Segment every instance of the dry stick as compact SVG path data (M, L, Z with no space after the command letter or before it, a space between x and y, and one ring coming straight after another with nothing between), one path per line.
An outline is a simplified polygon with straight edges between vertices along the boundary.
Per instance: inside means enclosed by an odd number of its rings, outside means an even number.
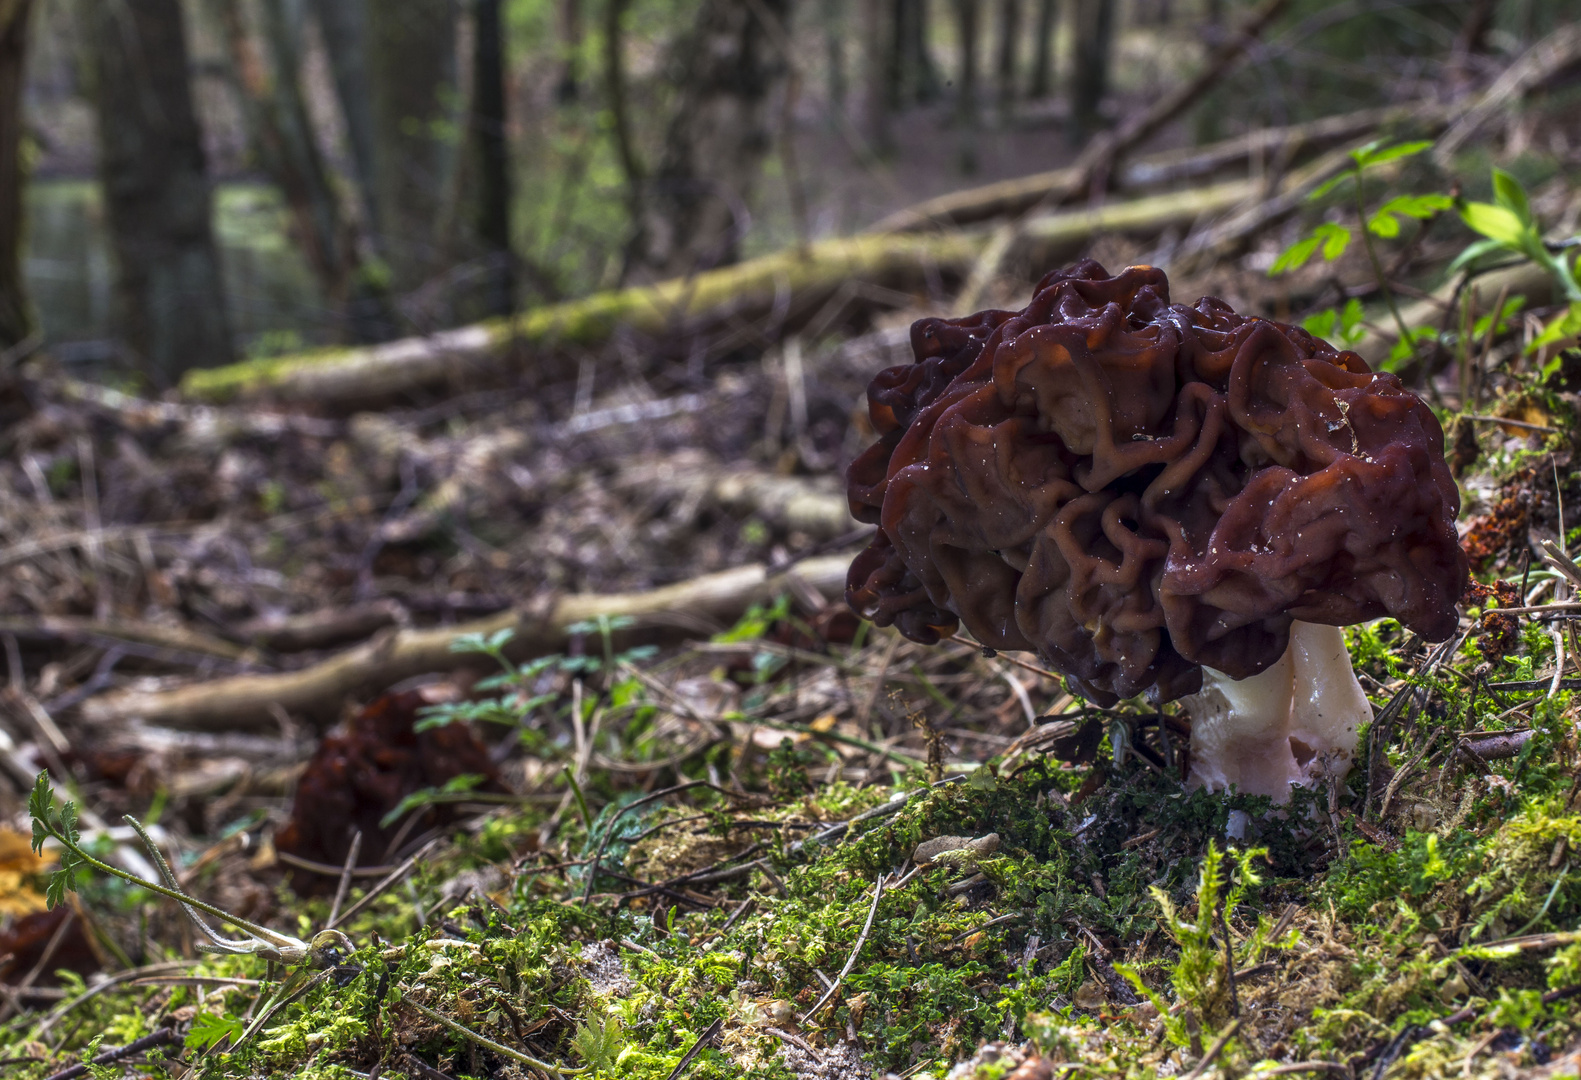
M345 862L341 871L339 881L327 922L331 927L337 920L337 916L348 893L363 841L363 832L358 828L354 833Z
M409 1006L421 1014L463 1037L500 1055L531 1067L544 1070L558 1075L582 1074L586 1069L565 1069L505 1046L401 994L398 999L401 1003Z
M120 985L146 976L195 966L203 958L194 958L174 961L166 961L127 970L108 977L101 982L58 1006L41 1020L28 1036L29 1041L40 1041L50 1029L71 1011L95 997Z
M884 888L886 874L881 872L875 883L873 899L867 919L842 970L825 993L804 1016L802 1022L805 1026L836 994L842 981L854 967L859 954L869 935Z
M1215 1041L1193 1070L1184 1076L1181 1080L1196 1080L1204 1074L1224 1049L1230 1040L1237 1033L1242 1021L1236 1018Z
M430 850L440 843L440 839L436 838L427 843L395 869L348 909L338 915L336 919L326 924L326 929L333 929L337 926L348 922L387 890L406 876Z
M999 659L1044 677L1060 682L1063 678L1061 674L1037 666L1000 651L992 649L957 633L951 636L950 640L970 647L983 653L986 658Z
M174 1028L166 1027L123 1046L104 1051L85 1063L79 1063L51 1075L46 1080L73 1080L90 1072L90 1065L95 1066L109 1065L148 1050L178 1042Z
M346 868L311 860L286 852L277 850L274 855L277 860L290 866L331 877L343 874ZM363 877L373 878L384 877L396 869L396 864L364 867L353 867L350 876L354 878Z
M123 691L84 702L80 711L90 723L120 725L136 717L151 725L203 730L223 727L229 730L269 727L276 723L269 709L273 704L324 722L336 716L344 698L374 692L413 675L451 670L474 661L470 655L454 653L449 646L457 636L472 633L487 635L506 628L517 631L506 652L517 661L563 649L571 625L603 615L635 617L641 625L615 634L620 649L640 631L646 637L682 638L687 631L674 625L674 613L683 611L728 624L753 604L770 601L785 588L784 576L768 576L760 564L707 575L644 593L562 596L547 614L512 610L472 622L426 630L402 630L382 634L363 645L297 671L226 678L160 692ZM834 593L842 589L850 559L829 557L803 562L796 572L819 592Z
M677 1080L685 1071L696 1057L719 1033L722 1029L724 1021L720 1018L715 1020L696 1040L668 1076L666 1080Z
M1464 418L1471 421L1491 423L1544 433L1558 433L1560 429L1550 426L1526 422L1509 418L1478 414L1463 414Z

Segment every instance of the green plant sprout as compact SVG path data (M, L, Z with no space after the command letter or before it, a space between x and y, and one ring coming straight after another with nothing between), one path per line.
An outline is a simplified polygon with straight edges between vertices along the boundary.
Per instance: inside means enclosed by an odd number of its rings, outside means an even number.
M161 851L141 823L129 814L123 817L144 844L166 884L157 884L96 858L82 846L75 803L68 801L57 811L47 771L38 773L28 804L32 825L32 850L39 855L45 842L53 839L61 848L58 869L51 874L46 893L46 903L51 908L63 902L67 891L77 892L77 876L89 868L114 876L153 893L176 901L208 941L195 946L202 952L256 956L290 966L324 966L340 962L341 954L353 951L350 940L340 931L325 930L310 943L241 918L183 892ZM198 915L199 910L248 934L241 940L222 938Z
M1466 247L1450 266L1449 273L1473 268L1492 254L1514 254L1528 259L1546 272L1567 302L1566 309L1552 318L1542 332L1528 344L1526 351L1531 353L1556 342L1581 333L1581 278L1578 274L1577 260L1551 252L1532 213L1526 190L1516 177L1496 167L1492 171L1493 203L1460 200L1455 206L1463 222L1484 238ZM1556 357L1544 369L1543 378L1550 376L1560 363Z
M68 891L76 892L78 875L92 869L109 874L147 891L176 901L205 940L195 945L199 952L227 955L253 955L294 970L258 1012L252 1023L238 1034L233 1026L208 1025L194 1032L192 1048L205 1051L230 1038L232 1052L264 1026L281 1009L302 996L340 969L355 947L345 933L330 928L317 933L310 942L268 928L225 911L183 892L162 852L139 820L127 814L123 818L143 843L165 884L154 883L96 858L82 846L76 804L67 800L58 810L46 771L38 773L27 803L32 825L32 850L41 856L44 843L52 840L60 846L59 868L50 875L45 902L51 908L63 902ZM201 918L200 911L244 932L248 937L234 940L220 936ZM305 972L316 969L317 973L309 977Z
M1214 938L1220 922L1226 925L1250 887L1262 883L1252 863L1268 854L1267 848L1229 851L1231 862L1227 867L1225 854L1210 840L1200 868L1195 922L1184 919L1166 891L1155 885L1148 888L1161 913L1160 921L1180 948L1180 956L1171 973L1171 981L1181 1001L1198 1015L1203 1025L1212 1027L1228 1019L1232 981L1229 963L1255 962L1269 946L1281 944L1272 940L1275 927L1260 915L1256 930L1242 948L1239 962ZM1192 1037L1185 1014L1172 1015L1169 1004L1146 985L1136 970L1120 964L1115 966L1157 1009L1170 1039L1180 1046L1191 1046Z
M1403 218L1425 221L1456 205L1448 195L1437 193L1397 195L1368 214L1361 178L1369 171L1431 149L1433 142L1422 140L1387 146L1375 140L1350 152L1351 166L1312 191L1307 200L1315 202L1348 183L1352 185L1355 210L1361 238L1377 283L1400 334L1390 365L1408 358L1425 335L1408 327L1399 310L1372 238L1392 239L1401 235ZM1279 254L1268 271L1271 277L1302 267L1318 250L1329 263L1344 255L1356 233L1349 225L1326 221ZM1331 331L1336 323L1349 333L1360 324L1360 307L1350 308L1352 301L1328 323ZM1358 332L1348 344L1361 340Z
M1355 346L1363 338L1365 331L1363 325L1364 311L1359 299L1353 297L1346 302L1342 309L1328 309L1307 317L1301 324L1303 328L1316 337L1338 342L1347 348Z

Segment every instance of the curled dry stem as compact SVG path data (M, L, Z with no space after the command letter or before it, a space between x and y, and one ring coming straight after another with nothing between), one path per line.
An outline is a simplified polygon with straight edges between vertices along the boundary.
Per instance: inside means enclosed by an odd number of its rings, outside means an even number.
M200 951L231 954L251 954L290 966L328 967L343 953L352 951L351 941L340 931L322 930L310 943L236 916L183 891L159 848L142 824L128 814L125 818L146 847L165 884L158 884L100 860L82 847L76 825L76 804L67 801L59 811L55 807L47 771L38 774L28 803L33 825L33 849L40 854L44 840L52 840L62 847L61 867L52 877L48 893L51 905L61 902L66 891L75 891L75 874L87 866L177 902L207 942L197 945ZM200 916L201 911L248 934L245 939L222 938Z

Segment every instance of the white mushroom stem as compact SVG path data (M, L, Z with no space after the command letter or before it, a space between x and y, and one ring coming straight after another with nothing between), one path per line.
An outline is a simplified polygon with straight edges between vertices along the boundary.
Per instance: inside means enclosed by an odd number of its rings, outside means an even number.
M1354 673L1340 628L1297 622L1292 624L1288 648L1280 660L1260 674L1239 681L1205 666L1203 691L1181 700L1192 720L1190 784L1218 791L1233 787L1241 793L1271 796L1276 803L1288 803L1292 784L1311 785L1348 772L1357 747L1359 725L1373 714Z

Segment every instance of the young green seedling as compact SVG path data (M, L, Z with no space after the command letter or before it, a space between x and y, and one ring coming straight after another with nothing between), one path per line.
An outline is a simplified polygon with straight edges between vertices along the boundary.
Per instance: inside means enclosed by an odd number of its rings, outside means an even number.
M60 845L59 868L51 874L45 900L51 908L63 902L67 891L77 891L77 876L89 868L115 876L145 890L177 901L197 929L208 940L197 945L198 951L223 954L254 955L291 967L328 968L340 963L354 949L348 937L338 930L321 931L309 942L230 914L183 891L160 850L141 823L127 814L124 819L142 840L165 883L155 883L96 858L83 847L77 824L77 806L68 800L57 810L47 771L38 774L28 803L32 826L32 849L41 855L44 842L51 840ZM201 918L200 911L244 932L248 937L239 940L222 937Z

